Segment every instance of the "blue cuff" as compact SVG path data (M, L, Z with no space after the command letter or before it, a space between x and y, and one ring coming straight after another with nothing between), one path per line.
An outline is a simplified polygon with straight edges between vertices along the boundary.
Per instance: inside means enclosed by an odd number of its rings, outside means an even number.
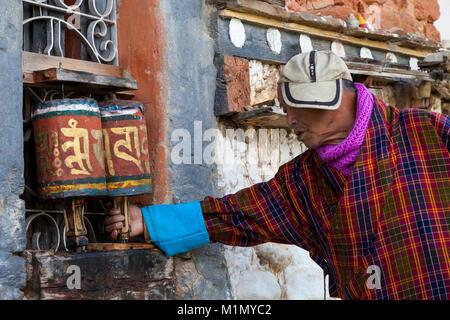
M180 253L192 250L193 249L208 244L210 241L204 220L199 201L173 205L155 205L141 208L142 213L150 235L151 241L161 249L167 256L171 256Z

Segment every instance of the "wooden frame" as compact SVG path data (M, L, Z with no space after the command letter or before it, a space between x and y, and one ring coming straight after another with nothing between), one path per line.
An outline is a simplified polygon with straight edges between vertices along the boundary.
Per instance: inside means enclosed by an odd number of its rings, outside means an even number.
M23 83L26 85L33 85L37 86L50 85L57 83L67 83L83 85L89 85L92 89L101 88L117 92L128 91L127 94L132 94L131 90L137 90L137 82L119 66L101 64L93 62L74 59L51 56L28 52L23 52L22 61Z

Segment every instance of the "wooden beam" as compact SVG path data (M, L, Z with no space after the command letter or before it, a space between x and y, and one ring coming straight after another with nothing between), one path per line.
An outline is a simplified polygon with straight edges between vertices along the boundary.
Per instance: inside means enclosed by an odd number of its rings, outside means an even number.
M350 72L354 74L368 75L382 78L397 79L405 79L420 80L433 81L432 77L428 73L419 71L409 70L397 68L385 67L381 65L375 65L371 64L346 61L347 66Z
M118 251L131 250L140 250L157 249L157 248L154 244L146 243L89 243L87 246L87 250L90 251L113 251L120 250Z
M222 9L226 8L236 12L249 13L257 16L271 18L281 21L288 22L296 22L302 24L306 24L328 30L336 30L340 31L346 29L346 24L343 20L330 17L326 17L300 12L295 12L287 10L284 6L270 4L269 1L241 0L207 0L208 3L215 5L218 9Z
M253 110L241 112L231 117L232 120L238 124L243 125L249 125L258 127L271 128L288 128L287 120L286 115L275 111L270 107L264 107Z
M359 38L334 31L322 29L318 27L314 27L291 22L285 22L273 18L263 17L252 14L233 11L225 9L220 12L220 16L223 18L234 18L265 27L277 28L282 30L306 34L320 38L334 41L334 40L362 47L368 47L401 54L423 58L429 53L434 51L427 49L415 49L399 47L398 45L388 43L381 41Z
M263 1L273 5L282 6L280 7L285 7L285 0L261 0Z
M22 71L29 74L33 72L53 68L62 68L68 70L87 72L94 74L124 78L132 78L132 76L123 70L121 67L117 66L103 64L87 61L46 55L23 51L22 66Z
M137 83L134 79L115 77L117 76L100 75L86 72L70 70L59 68L53 68L44 70L34 71L31 76L27 75L23 82L33 84L58 82L65 83L72 83L87 84L102 87L107 87L112 89L127 90L137 90Z

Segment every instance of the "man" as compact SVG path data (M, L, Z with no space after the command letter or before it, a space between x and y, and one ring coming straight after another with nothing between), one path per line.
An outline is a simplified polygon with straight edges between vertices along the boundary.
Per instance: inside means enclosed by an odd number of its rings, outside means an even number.
M160 205L131 209L131 229L136 236L146 227L154 243L170 256L215 241L238 246L250 246L266 242L294 244L309 251L311 256L330 277L330 295L347 299L450 299L450 265L448 249L450 245L450 118L444 115L416 109L401 110L386 106L372 95L363 85L351 82L352 78L344 62L330 51L312 52L295 55L282 70L278 87L278 98L287 115L288 124L309 149L281 167L273 179L255 185L219 199L207 197L202 201L176 205ZM118 210L110 210L106 228L115 239L124 219Z

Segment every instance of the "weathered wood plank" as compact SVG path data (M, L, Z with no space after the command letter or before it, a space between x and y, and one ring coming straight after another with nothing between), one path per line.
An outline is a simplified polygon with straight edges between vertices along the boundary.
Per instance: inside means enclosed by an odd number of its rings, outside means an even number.
M386 67L382 65L378 65L365 63L346 61L347 66L352 74L357 74L375 76L384 78L403 79L412 79L419 80L434 81L429 74L424 72L397 68Z
M298 24L319 28L323 31L329 30L334 31L341 32L347 35L357 38L366 38L372 40L399 42L398 44L408 48L434 51L439 48L439 44L420 35L408 33L399 35L382 30L371 31L367 29L357 28L348 28L344 20L299 12L289 11L285 9L284 5L270 4L274 1L236 0L209 0L208 2L214 4L220 9L228 9L225 11L233 11L245 14L255 15L259 17L273 19L288 25L292 23L293 25Z
M297 33L280 30L282 45L281 54L276 54L271 51L267 43L266 36L267 29L261 26L245 23L244 25L246 36L246 42L242 48L235 47L230 40L229 31L229 20L219 18L217 27L218 31L216 51L221 54L226 55L231 55L246 58L250 60L258 60L266 62L270 64L284 64L293 56L302 52L299 41L299 34ZM316 50L331 50L331 40L314 36L310 37L312 47ZM361 45L344 43L344 47L347 57L358 58L360 55ZM386 57L386 51L379 49L371 49L372 54L375 59L384 62ZM408 68L409 64L409 56L402 54L396 54L398 62Z
M399 37L399 38L387 40L391 43L394 43L400 46L408 48L421 48L428 49L433 52L436 51L440 48L440 44L433 41L429 39L424 37L423 35L412 33L406 33L406 34Z
M74 299L78 300L87 299L173 299L174 273L172 261L159 250L130 250L128 251L93 252L78 254L54 254L50 252L32 252L33 259L27 258L28 271L33 273L28 277L27 288L26 292L30 298L46 300L55 299ZM69 289L68 283L73 283L75 273L70 266L75 266L79 268L80 282L80 288Z
M355 44L361 47L362 46L379 49L396 53L405 54L421 58L425 57L428 53L436 51L428 48L418 48L414 49L401 47L395 44L384 41L373 40L365 38L359 38L354 36L350 36L333 30L328 30L309 24L301 24L297 22L285 22L278 18L270 18L254 15L256 14L244 13L226 9L221 11L220 17L227 19L236 18L246 22L266 27L278 28L278 29L292 32L301 33L320 38L327 39L331 41L339 41L344 43Z
M87 246L87 250L90 251L112 251L117 250L121 251L128 250L143 250L154 249L158 248L154 245L149 243L89 243Z
M283 46L280 54L276 54L271 51L267 43L266 36L267 29L256 25L249 24L245 24L246 42L242 48L235 47L232 43L229 36L229 20L219 18L218 23L218 30L217 47L216 51L224 55L228 55L257 60L269 63L282 64L286 63L292 56L301 52L298 35L293 33L282 31L281 34L281 39Z
M336 30L340 31L346 29L346 24L343 20L330 17L322 17L310 14L290 11L286 10L284 6L274 5L264 1L246 0L209 0L207 1L220 9L226 8L238 12L252 14L261 17L272 18L284 22L294 22L319 27L325 30Z
M95 62L59 57L51 56L29 52L23 51L22 70L25 73L31 73L34 71L44 70L52 68L60 68L77 71L93 73L93 74L110 76L122 78L132 78L132 76L124 71L121 67L112 65L100 64Z
M274 112L273 108L269 107L264 107L253 110L241 112L231 117L232 120L238 124L243 125L249 125L257 127L272 128L289 128L285 114Z
M266 28L256 25L248 24L244 24L247 40L242 48L235 47L230 40L228 26L228 21L219 18L218 25L217 52L224 55L230 55L245 58L251 60L257 60L272 64L284 64L293 56L301 52L299 41L299 35L292 32L281 31L282 49L280 54L276 54L272 52L267 44L266 37ZM348 62L352 59L356 60L360 59L360 54L361 46L354 44L344 44L346 54ZM312 46L316 50L331 50L331 41L320 37L310 37ZM396 54L397 60L397 64L390 64L394 69L409 68L409 56L402 54ZM386 63L386 51L379 49L371 49L372 54L375 62L381 65ZM423 76L423 73L412 72L410 75L416 75ZM220 69L220 61L216 61ZM373 69L372 71L380 71L380 69ZM361 69L354 67L355 71Z
M86 84L98 86L107 87L124 90L137 90L137 84L136 80L127 78L122 78L106 75L101 75L80 71L69 70L60 68L50 68L52 69L41 70L33 72L32 81L33 84L39 83L56 82L68 82Z
M273 5L282 6L280 7L285 7L285 0L261 0L263 1Z

